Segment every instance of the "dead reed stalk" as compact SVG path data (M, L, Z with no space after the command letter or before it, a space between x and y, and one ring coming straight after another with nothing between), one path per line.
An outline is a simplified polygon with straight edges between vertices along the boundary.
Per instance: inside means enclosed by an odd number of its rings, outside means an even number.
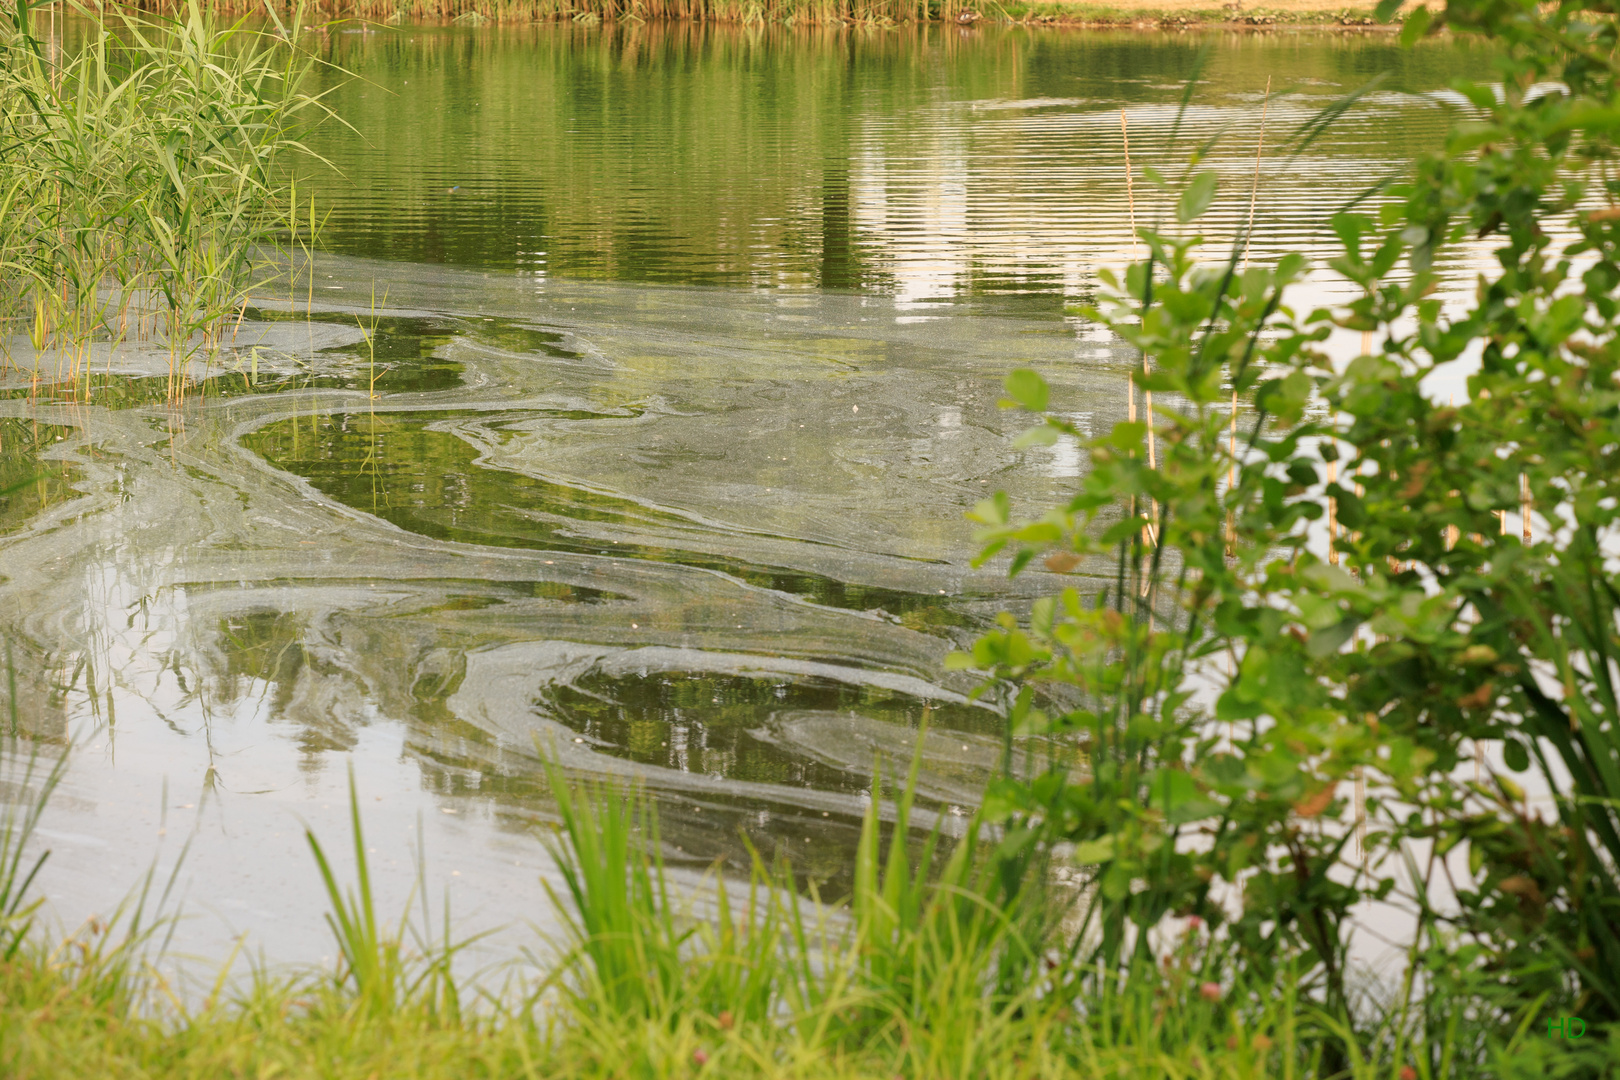
M1132 260L1138 256L1138 239L1134 211L1134 190L1129 148L1128 125L1126 111L1122 108L1120 112L1130 230L1132 239ZM1153 412L1151 391L1144 390L1145 407L1147 427L1147 451L1150 468L1156 468L1155 450L1153 434ZM1128 373L1128 419L1132 424L1137 420L1135 393L1134 373ZM1156 518L1156 508L1150 498L1148 518L1150 523L1143 528L1143 542L1149 545L1155 543L1153 522ZM1145 353L1142 358L1145 373L1149 368L1149 360ZM1134 495L1130 511L1135 514Z

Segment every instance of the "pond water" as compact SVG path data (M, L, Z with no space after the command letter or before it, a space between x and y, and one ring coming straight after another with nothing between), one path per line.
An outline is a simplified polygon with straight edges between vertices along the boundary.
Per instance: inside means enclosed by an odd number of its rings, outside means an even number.
M1151 225L1169 202L1142 177L1143 164L1174 172L1205 141L1225 184L1205 230L1222 251L1249 213L1261 124L1253 260L1297 247L1326 256L1324 220L1440 139L1450 80L1487 74L1487 55L1452 40L1402 52L1385 36L1302 34L1206 36L944 28L838 33L645 25L626 28L336 28L319 46L359 79L330 79L339 116L311 144L335 167L312 178L328 219L314 275L290 292L258 295L222 356L194 368L197 386L179 409L163 404L165 354L146 346L92 356L91 375L65 382L51 357L7 374L0 403L0 481L35 479L0 502L0 616L24 724L80 743L43 835L55 853L41 884L64 924L110 910L149 865L175 872L187 951L219 957L237 934L275 959L319 959L328 952L303 826L343 843L352 768L389 912L403 905L423 845L428 886L470 927L553 925L538 877L553 873L534 830L549 819L541 753L579 773L634 778L658 800L671 860L693 872L746 859L743 838L838 892L877 755L903 760L929 718L921 793L960 823L1002 750L1001 719L940 662L995 615L1059 584L1052 575L976 568L967 508L998 487L1031 508L1070 488L1085 465L1078 447L1012 451L1018 421L996 408L1003 373L1026 364L1047 373L1060 405L1090 430L1124 416L1127 355L1068 309L1094 296L1098 269L1131 257L1131 220ZM1317 110L1381 75L1355 110L1302 150L1285 139ZM1120 113L1125 111L1137 180L1127 190ZM1182 86L1202 78L1178 127Z

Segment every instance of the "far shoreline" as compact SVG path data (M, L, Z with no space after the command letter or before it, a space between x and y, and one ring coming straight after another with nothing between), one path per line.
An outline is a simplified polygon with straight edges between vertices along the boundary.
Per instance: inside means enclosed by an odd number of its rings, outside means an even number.
M805 0L318 0L305 10L304 29L322 32L350 21L392 26L455 25L473 27L555 24L594 26L647 22L665 22L739 26L842 27L873 29L931 25L967 29L982 26L1027 27L1098 30L1257 32L1283 29L1386 34L1400 31L1401 14L1384 23L1376 19L1374 2L1348 3L1343 0L1034 0L933 0L920 8L913 0L836 0L812 4ZM266 0L199 0L208 13L229 17L252 16ZM187 0L142 0L138 6L149 14L178 16ZM113 7L131 7L130 0L114 0ZM1415 9L1418 0L1405 0L1404 9Z

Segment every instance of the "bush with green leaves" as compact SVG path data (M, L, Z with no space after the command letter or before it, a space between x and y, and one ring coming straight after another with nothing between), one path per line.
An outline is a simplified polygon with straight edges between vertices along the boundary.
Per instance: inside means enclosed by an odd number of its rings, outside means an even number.
M1035 780L999 780L988 801L1012 843L1069 843L1097 887L1083 946L1088 963L1117 967L1150 957L1171 915L1199 915L1251 968L1303 964L1315 1000L1341 1016L1354 1007L1347 959L1357 906L1373 899L1405 904L1415 922L1398 1009L1434 1033L1467 1012L1508 1031L1548 1014L1577 1013L1596 1028L1620 1019L1620 203L1613 167L1620 128L1620 59L1614 3L1460 0L1407 18L1406 39L1447 28L1497 43L1500 85L1466 85L1444 148L1426 156L1367 213L1348 209L1331 220L1344 252L1330 264L1357 292L1352 303L1306 312L1290 307L1307 266L1297 255L1245 269L1241 235L1225 259L1199 263L1196 223L1215 191L1215 174L1188 170L1172 228L1141 233L1149 252L1091 313L1140 354L1135 381L1158 395L1155 431L1131 422L1089 439L1049 406L1047 384L1033 371L1010 376L1007 403L1044 415L1025 443L1077 439L1091 464L1073 499L1033 520L1017 520L1002 496L978 507L986 558L1011 550L1015 573L1037 558L1078 583L984 636L952 664L983 671L1010 703L1014 729L1064 748ZM1442 302L1441 253L1490 242L1471 296ZM1441 368L1467 374L1466 401L1445 403L1424 386ZM1328 339L1335 328L1366 334L1363 356L1336 356ZM1366 783L1365 823L1355 821L1354 783ZM1554 795L1539 811L1524 792L1527 783ZM1158 439L1158 468L1148 466L1147 438Z

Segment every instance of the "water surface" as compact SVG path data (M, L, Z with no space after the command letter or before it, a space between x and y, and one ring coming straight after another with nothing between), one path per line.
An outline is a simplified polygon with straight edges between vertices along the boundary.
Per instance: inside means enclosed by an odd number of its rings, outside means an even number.
M923 310L992 301L1054 315L1065 298L1090 295L1098 261L1128 256L1130 237L1120 113L1125 111L1137 170L1135 218L1144 225L1158 220L1166 203L1139 174L1146 164L1176 175L1192 151L1219 134L1212 162L1228 177L1227 193L1207 220L1211 238L1224 243L1247 214L1264 119L1255 257L1298 248L1321 250L1324 216L1435 144L1451 115L1437 106L1455 77L1489 78L1489 55L1464 38L1401 50L1391 35L1350 33L1202 34L951 28L850 32L647 25L587 28L379 28L331 35L330 58L365 77L338 90L332 104L367 136L364 143L333 127L316 145L347 178L323 189L335 205L326 240L346 253L568 278L749 288L877 291ZM1284 144L1301 123L1338 97L1367 90L1359 106L1296 157ZM1186 83L1198 79L1184 123L1175 125Z
M321 47L360 76L330 97L355 130L329 126L313 144L338 170L311 178L331 214L314 280L258 296L223 355L195 366L196 390L179 409L163 404L166 351L146 345L93 354L90 376L57 382L58 360L20 355L0 401L0 488L31 480L0 500L0 624L12 648L24 723L50 737L82 740L45 838L57 850L43 885L66 922L109 909L147 865L192 842L178 880L197 916L185 941L216 956L238 932L281 958L327 953L302 826L344 838L347 765L355 771L388 904L403 905L420 820L433 896L446 884L469 925L546 924L543 754L579 773L632 779L658 798L675 866L743 865L743 837L838 891L876 758L904 759L927 718L923 798L959 823L1004 751L1000 714L940 663L999 610L1087 576L976 569L967 508L999 487L1030 508L1070 490L1085 466L1077 446L1012 451L1019 421L996 406L1009 367L1037 366L1083 430L1123 417L1129 356L1071 309L1096 295L1098 270L1131 257L1130 222L1153 223L1167 204L1140 166L1173 171L1202 143L1228 183L1205 228L1223 246L1247 217L1262 127L1253 260L1296 246L1324 254L1323 217L1388 176L1445 130L1444 86L1488 67L1467 45L1437 41L1408 54L1383 37L1089 34L988 29L836 33L642 26L332 31ZM1357 110L1298 155L1283 152L1287 133L1330 101L1382 74ZM1125 110L1137 173L1127 192L1119 112ZM1197 71L1204 80L1177 128L1181 85Z

